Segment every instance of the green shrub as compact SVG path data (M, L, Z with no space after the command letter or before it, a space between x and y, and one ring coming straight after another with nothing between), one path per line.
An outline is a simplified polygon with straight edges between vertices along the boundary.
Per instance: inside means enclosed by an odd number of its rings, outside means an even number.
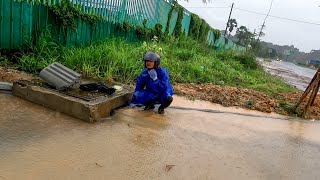
M251 53L240 53L235 55L235 59L240 61L240 63L244 65L247 68L252 69L256 69L258 68L258 64L256 60L256 57Z

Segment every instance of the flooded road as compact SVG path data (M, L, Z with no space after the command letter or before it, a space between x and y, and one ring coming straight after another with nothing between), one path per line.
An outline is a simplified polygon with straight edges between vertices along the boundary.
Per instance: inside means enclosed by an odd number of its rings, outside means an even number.
M227 108L209 103L197 101L189 101L181 97L175 97L173 108L168 109L164 115L159 115L152 112L139 112L133 109L121 109L116 112L116 116L101 123L89 124L9 95L0 94L0 179L146 179L309 179L319 179L320 173L320 123L293 119L275 114L269 114L233 108ZM193 108L193 110L187 109L182 108Z
M275 61L269 62L261 61L261 63L267 72L280 77L290 84L297 87L298 89L303 91L305 90L312 79L316 72L316 70L311 69L295 65L295 64L289 62L279 61Z

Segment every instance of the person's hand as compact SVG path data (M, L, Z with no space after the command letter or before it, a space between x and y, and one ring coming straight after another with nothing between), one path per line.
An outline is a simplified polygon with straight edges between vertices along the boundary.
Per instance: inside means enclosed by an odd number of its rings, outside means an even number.
M153 80L154 81L158 80L157 79L157 72L153 69L149 70L148 72L150 76Z
M136 105L134 103L130 103L129 108L135 108Z

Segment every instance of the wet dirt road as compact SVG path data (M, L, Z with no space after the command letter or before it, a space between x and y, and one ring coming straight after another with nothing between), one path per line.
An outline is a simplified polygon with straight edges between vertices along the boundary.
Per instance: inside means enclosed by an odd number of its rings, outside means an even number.
M320 124L316 122L293 120L285 120L287 117L232 108L227 108L205 102L192 102L176 96L173 106L207 109L203 111L183 110L176 108L168 109L165 115L158 115L151 112L138 112L132 109L122 109L117 111L116 116L101 123L89 124L9 95L0 94L0 179L291 179L319 179L320 173Z
M288 83L296 87L300 90L304 91L305 90L312 79L316 72L316 70L311 69L295 65L295 64L289 62L279 61L266 62L261 59L260 58L260 62L267 72L271 73L270 74L278 76L282 78Z

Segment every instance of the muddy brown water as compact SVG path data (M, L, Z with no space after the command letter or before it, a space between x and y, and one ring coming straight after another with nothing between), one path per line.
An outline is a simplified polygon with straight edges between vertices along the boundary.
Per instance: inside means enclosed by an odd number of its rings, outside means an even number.
M81 121L6 94L0 94L0 179L309 179L319 179L320 171L320 122L314 122L292 119L274 114L269 114L233 108L227 108L202 101L189 101L181 97L175 97L173 107L194 108L195 110L168 109L164 115L159 115L152 112L140 112L134 109L121 109L117 111L115 116L100 123L90 124ZM224 113L204 112L196 109L214 110Z

